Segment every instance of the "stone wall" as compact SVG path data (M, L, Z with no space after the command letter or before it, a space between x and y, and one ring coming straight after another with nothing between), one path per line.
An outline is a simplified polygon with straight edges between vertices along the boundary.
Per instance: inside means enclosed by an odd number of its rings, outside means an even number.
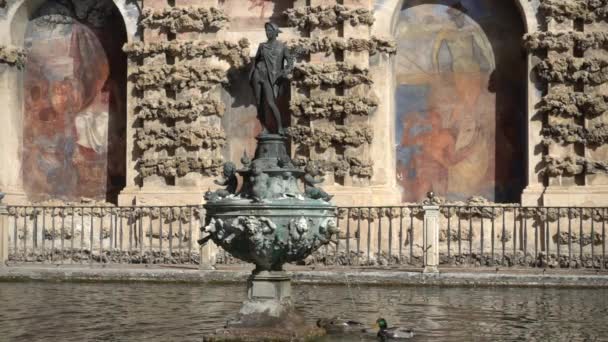
M135 178L121 196L121 203L158 204L173 200L182 203L201 203L201 193L214 186L212 182L223 160L237 160L245 151L252 155L259 125L254 118L250 90L243 75L248 71L250 57L259 42L263 42L263 23L268 19L294 28L284 27L281 37L299 57L292 79L291 102L283 108L286 114L292 112L290 135L295 158L302 167L309 162L321 163L326 173L325 187L337 195L336 199L343 204L353 204L353 191L368 195L373 193L369 186L376 184L386 186L386 182L374 180L374 163L369 152L374 140L374 131L371 126L371 117L378 105L378 99L370 93L373 83L369 71L369 56L381 55L388 59L396 50L390 39L371 36L370 27L374 21L371 1L340 5L332 3L305 4L297 1L288 6L273 2L248 2L250 13L228 1L184 2L169 6L162 1L145 3L142 17L143 41L125 46L132 65L129 77L136 100L132 120L131 169ZM396 196L375 196L376 203L394 201ZM356 196L362 200L370 197Z
M124 190L120 203L160 204L176 201L180 203L200 203L204 192L213 183L209 181L218 174L223 161L222 151L226 141L226 134L221 124L225 108L220 98L220 88L229 86L228 72L248 65L250 60L249 41L245 39L234 41L223 39L222 33L229 27L230 19L214 1L203 3L153 1L145 3L140 24L143 34L143 41L130 44L123 47L133 65L129 78L133 86L133 95L136 99L134 115L131 119L133 130L133 137L131 166L136 176L132 188Z
M542 99L536 109L536 120L542 122L542 143L536 147L541 151L543 158L535 167L547 188L543 198L543 205L606 205L608 198L608 156L607 131L608 109L607 105L608 57L606 38L607 22L606 1L581 1L543 0L539 8L539 14L545 19L544 30L525 36L525 45L540 61L535 68L535 75L545 86Z
M290 102L283 107L291 118L292 153L302 166L309 162L319 163L326 173L324 188L335 195L336 204L344 205L396 204L402 201L396 179L395 131L395 47L393 39L404 0L291 0L287 1L251 0L153 0L142 2L115 0L126 25L128 43L124 51L128 54L127 127L127 165L126 186L119 198L119 204L199 204L224 160L237 160L244 151L252 153L259 128L246 75L253 50L264 40L263 23L268 20L278 22L283 31L280 39L288 43L299 57L293 76ZM605 1L513 0L520 10L528 33L525 45L529 49L528 110L528 188L524 191L523 204L606 204L608 188L606 111L608 70ZM22 181L21 148L23 117L22 72L25 30L28 21L44 1L9 0L0 3L0 97L5 105L0 110L9 126L8 132L1 137L0 185L9 203L26 202Z

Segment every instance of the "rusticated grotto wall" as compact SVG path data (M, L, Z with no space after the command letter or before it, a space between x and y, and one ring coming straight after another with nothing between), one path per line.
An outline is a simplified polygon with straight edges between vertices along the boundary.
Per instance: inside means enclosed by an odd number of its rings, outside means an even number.
M296 52L298 59L294 72L290 100L280 105L285 116L284 121L292 123L289 133L294 156L301 167L310 162L319 164L325 172L325 188L336 195L335 200L341 204L398 203L398 190L389 184L387 172L392 166L387 158L374 158L371 153L372 146L385 144L384 133L391 129L388 121L375 112L380 103L373 90L374 79L369 70L371 58L389 60L396 50L391 38L370 35L374 20L373 1L346 1L339 5L337 1L176 1L172 3L158 0L145 2L142 17L143 41L125 46L132 67L129 77L135 100L134 113L129 124L132 154L130 183L121 196L121 203L162 203L166 201L200 203L202 193L215 186L212 182L223 162L229 160L238 161L244 152L252 155L255 148L255 137L260 131L248 78L250 57L259 43L265 41L264 26L265 21L277 22L283 31L280 37Z
M387 157L387 133L392 129L385 119L385 112L377 111L380 104L375 80L379 75L371 72L371 60L390 61L396 52L395 41L387 36L371 34L376 21L373 9L375 2L358 0L338 1L295 1L294 8L286 11L289 26L295 27L301 37L288 43L299 53L300 61L294 70L291 101L292 123L289 133L293 144L292 149L297 162L301 164L312 163L318 164L325 172L325 190L336 194L335 201L340 204L349 205L371 203L380 204L399 203L399 193L390 180L391 163Z
M608 23L608 1L572 0L542 0L539 9L539 15L545 19L544 30L525 36L525 46L540 60L533 72L543 84L543 98L536 108L536 120L541 123L540 135L543 140L535 147L542 157L534 166L537 173L546 188L542 203L546 205L608 205L608 105L608 45L607 41Z
M146 1L140 20L140 26L143 31L143 41L132 43L123 47L133 66L129 75L135 100L134 113L130 120L132 144L131 166L134 176L130 187L124 190L120 199L120 204L200 203L204 192L213 185L211 181L217 175L224 161L222 151L226 144L227 136L221 121L226 108L221 98L220 88L230 86L229 71L241 69L250 63L249 43L248 39L234 40L223 39L231 19L219 6L217 1L198 2L176 1Z
M128 43L124 49L128 59L127 85L126 185L119 198L119 204L199 203L225 160L238 160L244 151L252 155L260 128L247 78L248 64L253 51L265 39L263 25L268 19L277 22L283 31L280 38L298 52L298 63L294 72L290 99L282 107L292 127L290 131L292 152L300 164L319 163L326 174L324 188L334 194L337 204L396 204L402 200L396 176L395 127L397 109L394 99L396 85L395 31L404 0L149 0L143 1L115 0L127 28ZM527 186L521 202L532 205L605 204L608 200L607 142L608 75L606 0L512 0L519 9L529 35L524 42L528 49L527 130ZM8 193L7 203L26 201L23 183L22 149L24 117L23 81L25 24L45 0L8 0L0 2L0 112L7 124L4 135L0 135L0 190Z

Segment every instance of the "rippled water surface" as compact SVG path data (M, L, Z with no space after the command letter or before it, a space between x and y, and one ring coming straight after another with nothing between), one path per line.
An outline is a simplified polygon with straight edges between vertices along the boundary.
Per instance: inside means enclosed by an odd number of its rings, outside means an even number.
M312 323L318 318L341 314L370 324L379 316L385 317L390 323L414 329L417 335L413 340L428 341L608 341L608 290L498 288L494 289L470 288L439 288L335 286L307 286L295 286L298 307ZM238 310L245 295L243 285L120 284L29 283L0 283L0 341L202 341L202 335L220 326ZM354 341L353 337L332 337L322 341Z

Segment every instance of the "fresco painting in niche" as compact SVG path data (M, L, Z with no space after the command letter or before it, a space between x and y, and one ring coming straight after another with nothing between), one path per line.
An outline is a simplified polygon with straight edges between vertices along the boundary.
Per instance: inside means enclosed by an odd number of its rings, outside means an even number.
M403 201L420 201L429 190L453 200L461 200L478 195L494 201L516 201L523 188L524 175L523 154L523 120L525 113L525 63L520 46L524 26L512 2L487 0L454 1L442 4L419 0L407 2L401 13L396 35L399 49L397 59L396 121L397 176L403 195Z
M104 201L118 192L124 183L125 165L125 81L126 63L120 49L126 38L124 28L118 25L122 20L112 1L47 1L38 11L28 25L25 40L28 56L25 69L24 90L25 109L23 147L23 178L28 197L34 201L53 199L76 201L86 198Z

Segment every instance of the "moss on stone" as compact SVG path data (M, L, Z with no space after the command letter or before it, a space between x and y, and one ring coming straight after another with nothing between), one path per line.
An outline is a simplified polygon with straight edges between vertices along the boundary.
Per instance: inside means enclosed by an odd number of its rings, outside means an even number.
M373 12L363 8L351 8L341 5L328 6L322 5L320 6L307 6L288 9L284 13L287 17L289 26L296 27L303 30L311 30L317 28L327 29L335 27L339 24L347 22L354 26L363 25L372 26L375 20Z
M126 44L123 49L131 59L141 59L154 56L167 54L174 57L184 60L188 60L196 58L204 58L217 57L226 61L233 67L240 68L250 63L250 43L245 37L236 43L227 41L216 41L212 42L202 41L184 41L180 40L145 43L143 42L137 42Z
M229 20L228 16L220 9L212 7L207 8L201 7L171 7L162 9L144 9L140 20L140 24L143 28L158 29L172 33L185 32L199 32L216 31L228 26Z

